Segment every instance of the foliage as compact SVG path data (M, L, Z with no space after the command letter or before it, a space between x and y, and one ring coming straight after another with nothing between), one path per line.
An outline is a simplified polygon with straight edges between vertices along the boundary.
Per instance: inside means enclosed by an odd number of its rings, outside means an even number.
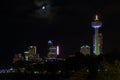
M86 67L79 70L80 71L74 72L76 73L72 75L68 80L87 80L87 78L89 74L90 73L88 68Z
M120 73L120 61L116 60L114 63L102 62L99 67L100 71L99 69L97 76L97 80L120 80L120 75L119 77Z

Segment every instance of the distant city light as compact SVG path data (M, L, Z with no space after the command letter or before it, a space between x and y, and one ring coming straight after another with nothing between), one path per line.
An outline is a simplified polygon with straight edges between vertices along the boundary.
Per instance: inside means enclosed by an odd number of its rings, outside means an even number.
M59 46L57 46L57 55L59 55Z
M50 40L49 39L48 44L52 44L52 41Z
M88 45L84 45L80 48L90 48Z
M88 68L86 71L89 72Z
M27 54L30 52L28 51L23 52L26 54Z
M34 71L34 74L39 74L41 72L37 71Z
M11 70L13 70L13 68L8 69Z

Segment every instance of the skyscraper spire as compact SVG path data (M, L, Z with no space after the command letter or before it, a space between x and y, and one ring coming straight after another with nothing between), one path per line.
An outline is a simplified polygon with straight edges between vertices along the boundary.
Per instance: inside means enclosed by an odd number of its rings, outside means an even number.
M95 15L95 19L93 20L98 21L99 21L99 18L97 14Z

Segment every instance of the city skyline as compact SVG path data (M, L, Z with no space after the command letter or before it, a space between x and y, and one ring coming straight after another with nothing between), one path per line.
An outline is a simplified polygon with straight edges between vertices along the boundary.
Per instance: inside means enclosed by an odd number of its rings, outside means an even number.
M114 1L109 0L111 1L97 0L99 1L92 0L91 2L87 0L86 1L72 0L68 1L58 0L54 1L54 5L53 3L52 6L48 6L51 8L51 12L54 13L53 15L49 14L53 17L38 18L34 17L32 12L31 9L32 9L31 2L24 2L21 0L19 3L14 0L9 3L10 4L8 9L7 5L4 10L9 9L9 13L4 11L3 17L0 19L8 19L6 20L2 20L0 34L2 38L1 39L0 54L1 52L0 63L2 64L9 62L9 59L13 57L13 55L17 53L22 52L26 49L27 46L34 45L38 46L39 50L38 52L44 55L46 53L47 47L47 42L49 39L53 40L56 44L60 45L63 54L69 55L69 53L75 52L79 51L79 47L85 44L92 46L93 35L94 31L91 27L91 21L93 20L93 16L97 13L101 16L101 20L103 23L103 27L100 28L100 30L103 34L104 40L104 49L105 53L110 52L113 48L117 48L120 49L119 44L120 46L120 39L118 35L120 34L119 29L120 8L119 3ZM23 5L21 4L26 3Z

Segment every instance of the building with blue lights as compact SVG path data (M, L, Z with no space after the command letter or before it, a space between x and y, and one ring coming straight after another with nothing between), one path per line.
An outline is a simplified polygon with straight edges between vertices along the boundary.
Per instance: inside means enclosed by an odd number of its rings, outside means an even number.
M50 39L48 42L48 53L47 57L52 59L53 58L57 58L57 55L59 55L59 46L54 46L52 41Z

